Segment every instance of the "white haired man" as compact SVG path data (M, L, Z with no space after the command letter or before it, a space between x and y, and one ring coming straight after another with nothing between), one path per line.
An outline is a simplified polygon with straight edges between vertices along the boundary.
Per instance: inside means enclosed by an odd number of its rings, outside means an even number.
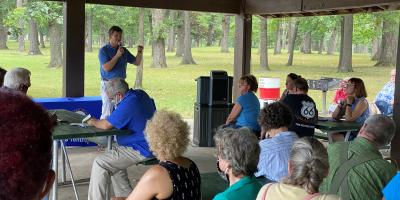
M116 136L117 144L114 144L112 150L104 154L97 157L93 162L88 195L88 200L101 200L105 199L105 192L111 179L115 195L118 197L124 197L128 196L132 189L127 176L127 168L135 164L153 156L144 135L144 130L147 122L153 115L156 109L153 99L149 97L147 93L142 90L137 90L129 89L128 84L121 78L115 78L106 82L106 91L108 98L116 103L116 109L105 119L100 120L93 118L89 119L88 124L101 129L111 129L113 128L130 130L131 134L124 136Z
M396 173L396 167L382 158L379 148L388 144L393 138L395 130L395 123L391 118L383 115L371 115L364 123L356 139L349 142L341 142L328 145L329 165L329 174L322 184L321 189L323 193L338 194L342 199L357 200L371 200L382 199L383 194L381 192L384 187Z
M26 94L28 90L29 87L31 86L30 79L31 72L28 70L24 68L17 67L10 70L5 74L3 87L6 87L15 90L20 91Z

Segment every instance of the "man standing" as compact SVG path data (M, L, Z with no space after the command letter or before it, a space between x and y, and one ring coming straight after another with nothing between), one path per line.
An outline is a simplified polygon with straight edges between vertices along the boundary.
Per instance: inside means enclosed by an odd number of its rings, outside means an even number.
M101 129L111 129L113 128L130 130L131 134L124 136L116 136L117 144L113 145L113 149L98 157L93 161L88 196L88 200L101 200L105 199L106 189L111 180L113 186L114 192L117 197L124 197L128 196L132 189L128 179L126 168L153 156L144 135L144 130L147 122L153 115L156 109L153 99L149 97L147 93L142 90L137 90L129 89L127 83L121 78L116 78L107 81L105 86L107 96L115 103L116 108L108 118L99 120L92 118L86 123Z
M133 64L137 66L140 65L143 55L143 46L138 46L138 49L136 57L131 54L126 48L121 45L121 42L123 30L117 26L113 26L108 30L109 38L109 43L104 46L99 50L99 54L98 56L100 64L101 84L102 108L102 112L101 119L105 119L108 115L109 116L113 107L105 92L105 86L106 82L114 78L119 78L126 79L126 71L127 63Z
M396 169L394 165L383 159L381 154L379 148L390 143L394 135L395 129L394 121L389 117L382 115L371 115L364 123L356 139L349 142L340 142L328 145L329 167L329 175L325 178L321 188L321 192L331 194L338 194L342 199L351 200L371 200L382 199L382 189L396 173Z
M393 115L394 94L395 85L396 69L392 69L391 72L391 77L390 81L386 83L379 93L377 95L375 100L375 104L379 110L383 115Z

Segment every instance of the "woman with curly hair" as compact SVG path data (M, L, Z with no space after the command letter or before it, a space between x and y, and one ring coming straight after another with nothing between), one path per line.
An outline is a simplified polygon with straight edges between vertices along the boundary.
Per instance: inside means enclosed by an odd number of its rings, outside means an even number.
M199 171L195 163L182 155L186 150L189 143L189 126L178 113L163 110L155 113L153 117L147 124L145 132L150 148L154 154L160 161L158 165L155 165L146 171L128 198L128 200L171 199L177 200L184 199L201 200L200 184L201 182Z
M279 183L271 183L263 186L258 194L257 200L267 200L271 199L278 200L322 200L338 200L339 198L334 195L324 195L319 193L319 187L323 179L328 175L329 167L328 156L326 148L318 140L311 137L304 137L295 141L292 148L288 165L289 176Z
M288 175L288 164L291 149L294 142L298 138L296 133L288 130L293 120L293 116L288 106L287 106L281 102L275 102L268 105L260 111L259 123L262 130L262 139L265 134L267 137L259 142L261 150L260 155L260 159L258 163L258 170L254 175L263 183L280 181L280 179Z
M258 135L260 131L260 128L257 122L258 117L260 109L260 104L258 99L255 93L257 92L258 87L258 83L256 77L252 75L245 75L240 78L239 83L239 88L241 95L237 99L235 104L225 123L225 127L238 128L242 127L246 127L250 129Z

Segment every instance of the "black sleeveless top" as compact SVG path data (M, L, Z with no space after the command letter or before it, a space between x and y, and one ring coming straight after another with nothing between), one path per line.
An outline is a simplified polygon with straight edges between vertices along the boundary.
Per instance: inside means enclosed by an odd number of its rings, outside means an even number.
M167 200L201 200L201 190L200 192L201 179L199 171L195 163L191 161L189 168L185 168L169 161L162 161L158 164L165 168L168 172L172 181L173 186L173 190L172 194Z

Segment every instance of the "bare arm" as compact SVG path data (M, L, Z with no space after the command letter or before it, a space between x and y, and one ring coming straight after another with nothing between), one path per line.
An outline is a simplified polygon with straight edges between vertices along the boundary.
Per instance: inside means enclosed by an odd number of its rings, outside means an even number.
M228 124L226 125L233 123L239 115L242 109L242 106L241 108L240 104L236 103L232 109L232 110L227 119L225 124Z
M336 108L332 114L332 118L337 120L341 120L339 119L344 116L341 115L341 111L343 107L343 104L339 103L341 104L338 104Z
M113 127L107 120L103 119L99 120L94 118L92 118L87 121L88 125L93 126L95 126L97 128L106 130L114 128Z
M108 72L109 71L111 71L114 67L116 63L117 63L119 58L123 55L124 51L123 47L119 47L116 54L115 55L111 60L102 65L103 69Z
M150 200L155 197L158 199L166 199L172 194L173 190L172 182L167 171L163 167L156 165L147 170L134 189L128 197L127 200Z
M346 106L346 110L345 119L347 121L354 121L359 117L361 116L364 111L368 108L368 104L365 100L363 101L359 101L356 105L355 109L352 111L350 107L351 106Z

